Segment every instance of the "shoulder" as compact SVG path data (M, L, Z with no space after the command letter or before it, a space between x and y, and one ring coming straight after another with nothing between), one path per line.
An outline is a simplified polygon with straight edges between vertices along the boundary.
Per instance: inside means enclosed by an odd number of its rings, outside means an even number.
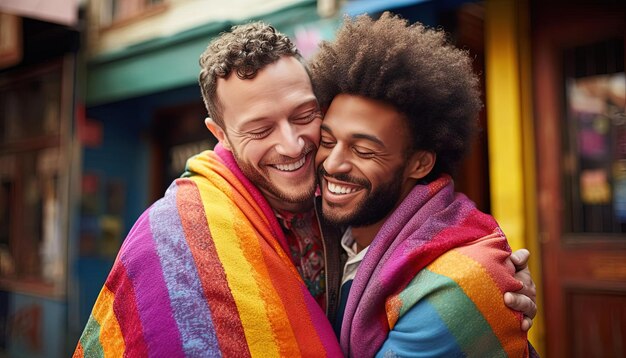
M462 355L477 356L489 356L498 352L521 357L526 346L525 334L519 329L521 316L504 305L503 298L504 292L517 290L519 283L513 277L514 269L508 260L509 252L505 237L497 232L465 245L446 252L418 273L405 289L387 303L388 307L399 307L396 312L396 320L390 319L394 324L385 343L379 353L392 352L399 355L417 356L412 351L431 352L420 356ZM390 317L394 315L392 310L388 310ZM478 340L481 344L475 345Z
M183 222L180 215L192 200L187 195L181 195L183 191L179 182L187 179L178 179L171 184L164 196L155 202L141 214L127 235L120 249L117 259L123 261L125 266L133 264L142 265L147 257L153 257L156 253L160 245L171 243L173 237L183 236Z

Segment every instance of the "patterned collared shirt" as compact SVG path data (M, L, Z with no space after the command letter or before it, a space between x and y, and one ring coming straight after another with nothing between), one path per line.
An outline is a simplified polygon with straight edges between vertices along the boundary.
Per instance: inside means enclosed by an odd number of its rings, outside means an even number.
M276 216L286 237L290 249L290 253L299 273L311 294L324 310L326 306L325 287L325 267L322 238L315 211L313 210L303 213L295 213L284 211L276 211Z

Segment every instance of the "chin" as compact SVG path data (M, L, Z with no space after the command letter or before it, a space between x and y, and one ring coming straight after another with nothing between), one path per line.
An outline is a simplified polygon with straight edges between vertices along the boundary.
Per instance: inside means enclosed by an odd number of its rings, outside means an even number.
M296 204L306 202L313 201L315 194L315 186L304 188L299 190L295 190L287 192L283 191L279 191L279 194L282 199L288 202Z

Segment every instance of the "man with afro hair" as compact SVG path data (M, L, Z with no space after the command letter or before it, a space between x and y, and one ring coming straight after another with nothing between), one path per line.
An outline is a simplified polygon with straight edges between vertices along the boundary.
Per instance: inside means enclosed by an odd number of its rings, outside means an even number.
M443 33L385 13L376 21L364 15L346 20L333 42L323 44L310 66L313 85L321 107L326 109L316 163L322 198L322 214L332 224L349 227L342 239L342 245L348 254L341 293L342 305L335 324L344 355L358 357L383 356L463 356L484 357L503 356L526 357L530 350L525 332L519 330L522 314L507 308L502 299L504 292L520 290L523 284L513 278L515 270L508 258L511 251L505 236L493 218L479 211L467 197L454 191L452 176L456 165L468 150L481 106L477 77L473 74L469 54L448 44Z

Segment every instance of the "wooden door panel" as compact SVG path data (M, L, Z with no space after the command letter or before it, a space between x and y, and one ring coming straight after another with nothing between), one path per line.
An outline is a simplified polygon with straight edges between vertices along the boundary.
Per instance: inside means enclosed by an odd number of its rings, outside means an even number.
M589 161L589 152L582 153L582 145L589 145L588 133L582 133L586 118L575 117L580 112L572 111L572 83L578 79L624 71L625 5L620 2L598 1L594 2L532 1L531 11L533 27L532 34L534 105L537 153L539 221L542 255L543 285L546 332L546 357L625 357L626 331L624 326L626 306L626 230L615 193L618 178L612 170L620 157L612 148L621 148L619 142L611 142L611 150L598 153L599 164ZM613 141L614 126L601 138L591 140ZM593 61L572 59L588 50ZM620 124L612 120L607 121L611 126ZM609 46L611 51L606 52L603 46ZM600 187L599 192L587 190Z
M584 289L574 288L566 290L566 306L569 307L567 329L569 341L574 342L570 356L583 358L590 357L626 357L626 291L601 291L594 289Z

